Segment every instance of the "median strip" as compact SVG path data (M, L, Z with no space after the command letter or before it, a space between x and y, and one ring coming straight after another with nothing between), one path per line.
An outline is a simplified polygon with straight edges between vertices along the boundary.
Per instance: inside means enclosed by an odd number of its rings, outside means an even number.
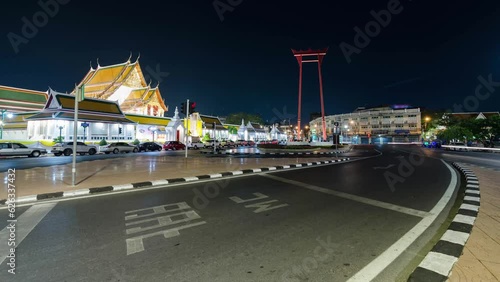
M60 198L65 198L89 195L100 193L107 193L117 191L129 190L162 186L178 183L194 182L202 180L253 174L271 171L291 169L302 167L314 166L349 161L350 157L341 159L332 160L310 163L294 164L259 168L253 169L247 169L235 171L223 172L215 174L170 179L164 179L134 183L116 185L110 186L98 187L60 192L48 193L44 193L35 195L20 197L16 199L16 203L24 203L35 202L41 200ZM0 206L6 206L7 199L0 200Z

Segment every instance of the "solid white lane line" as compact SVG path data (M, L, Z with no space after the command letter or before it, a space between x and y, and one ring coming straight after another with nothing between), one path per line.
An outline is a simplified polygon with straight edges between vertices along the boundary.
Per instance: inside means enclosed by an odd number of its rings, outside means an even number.
M21 243L27 236L36 226L51 210L57 203L49 203L45 204L38 204L32 206L18 217L15 223L15 244L17 249ZM10 252L10 248L14 248L12 246L8 246L8 239L10 235L10 232L7 225L3 230L0 231L0 265L2 264Z
M447 189L442 197L429 213L429 216L425 217L402 237L385 251L361 270L348 280L348 282L357 281L371 281L402 254L415 240L429 228L446 206L452 197L457 184L457 176L452 167L448 165L445 161L441 160L449 170L451 175L451 180Z
M428 212L413 209L384 202L379 201L354 195L342 192L332 190L305 183L284 178L268 174L264 174L263 176L282 182L286 183L311 190L328 194L350 200L370 205L403 213L419 217L424 217L428 215Z

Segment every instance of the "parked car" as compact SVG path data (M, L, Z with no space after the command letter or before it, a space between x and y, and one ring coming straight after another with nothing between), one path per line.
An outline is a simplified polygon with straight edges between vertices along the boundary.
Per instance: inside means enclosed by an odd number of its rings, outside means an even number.
M447 150L458 151L468 151L468 149L462 147L467 147L468 146L464 143L462 142L452 142L447 145L452 146L458 146L463 148L461 148L451 147L452 148L448 147L446 148Z
M235 142L231 140L227 140L224 145L224 147L229 148L233 148L237 147L236 143Z
M178 141L168 141L163 145L163 149L166 150L185 150L186 147L185 144L182 143Z
M237 140L236 143L237 146L248 146L248 143L249 141L244 140L240 139L242 140Z
M121 152L129 153L132 152L138 152L138 147L124 142L115 142L117 143L112 143L101 147L101 152L108 154L112 153L117 154Z
M61 156L63 153L66 157L67 156L71 155L73 152L73 142L65 142L63 143L58 143L54 145L51 151L56 156ZM88 155L93 155L97 153L97 147L93 145L88 145L82 142L77 142L76 147L76 152L81 155L90 154Z
M257 144L253 141L249 140L250 141L246 141L246 146L254 146Z
M156 143L152 142L146 142L139 144L139 148L138 146L139 152L146 151L144 152L151 151L160 151L162 150L162 146Z
M213 148L214 145L219 148L223 147L222 146L220 141L212 139L210 139L203 142L204 143L204 147L207 148Z
M48 153L47 152L46 149L42 148L30 148L22 144L18 143L13 143L7 142L5 143L0 143L0 156L18 156L39 157L40 155L44 155Z
M189 149L197 149L204 148L205 146L205 144L201 142L188 142L187 147Z

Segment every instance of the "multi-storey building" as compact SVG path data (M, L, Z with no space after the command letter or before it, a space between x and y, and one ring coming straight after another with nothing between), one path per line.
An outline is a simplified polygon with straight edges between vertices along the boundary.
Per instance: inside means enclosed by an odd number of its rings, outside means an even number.
M371 108L366 108L362 107L357 109L352 113L325 116L327 135L331 139L333 136L336 122L338 122L338 129L342 138L346 142L350 142L359 144L364 143L410 142L415 142L419 141L422 130L420 109L411 107L407 105L395 105L391 106L387 106ZM313 134L313 139L319 139L322 135L322 122L320 118L311 121L309 125Z

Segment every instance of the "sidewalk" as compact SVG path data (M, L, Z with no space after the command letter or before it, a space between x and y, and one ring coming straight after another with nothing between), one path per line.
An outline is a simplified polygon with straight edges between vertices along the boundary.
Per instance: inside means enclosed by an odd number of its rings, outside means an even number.
M15 181L16 197L20 197L41 194L108 186L175 178L190 177L198 175L213 174L223 172L302 163L330 160L335 159L333 156L328 158L322 157L315 158L311 157L297 158L248 158L200 157L192 156L187 159L177 156L154 156L142 155L135 157L113 158L112 159L89 161L77 163L77 172L76 185L72 187L72 164L41 167L23 170L16 170ZM0 192L0 199L7 199L7 184ZM7 179L6 172L3 179Z
M492 170L471 166L470 167L478 177L480 185L481 202L478 216L473 227L472 232L458 261L454 266L448 281L454 282L477 281L500 281L500 184L500 173Z

